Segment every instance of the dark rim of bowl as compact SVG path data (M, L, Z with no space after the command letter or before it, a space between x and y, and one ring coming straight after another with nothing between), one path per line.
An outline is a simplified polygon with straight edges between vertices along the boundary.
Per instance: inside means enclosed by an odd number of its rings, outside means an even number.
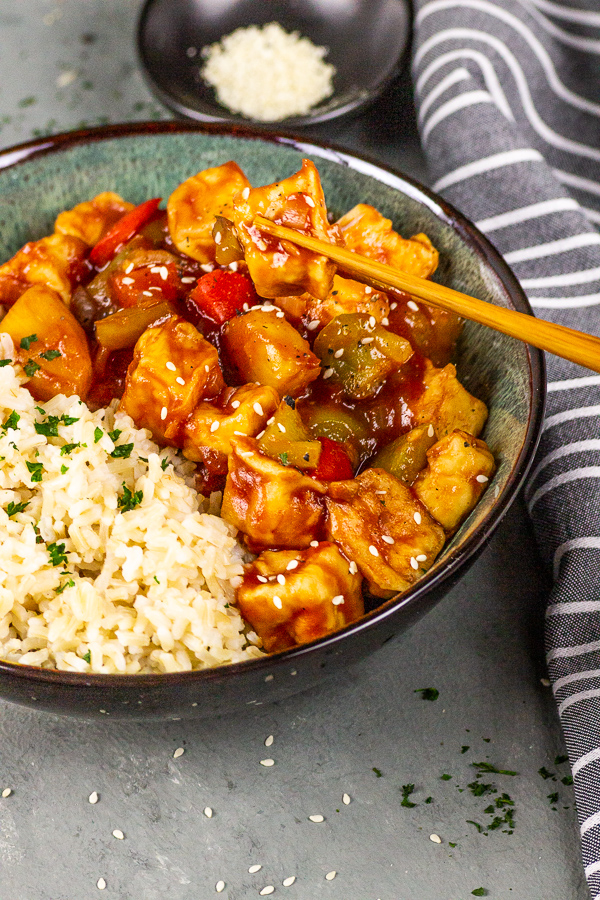
M214 104L215 113L204 112L177 100L172 93L164 89L153 76L146 50L145 30L148 17L155 0L146 0L138 19L136 42L137 54L144 78L155 97L175 114L192 120L197 123L232 124L267 131L308 127L361 111L374 103L384 91L405 68L410 55L412 32L411 24L412 4L407 3L407 31L404 43L394 63L371 90L358 93L347 100L341 95L336 105L334 96L325 101L325 105L317 105L313 111L301 116L294 116L274 122L262 123L235 113L231 113L215 99Z
M531 405L523 444L504 489L485 517L468 538L445 559L440 567L423 576L408 592L391 598L358 620L331 634L306 644L260 658L206 669L182 672L147 674L90 674L43 668L0 660L0 673L27 680L110 688L138 684L145 689L155 685L208 681L252 671L258 674L287 663L295 663L318 648L332 653L348 636L358 634L394 616L398 609L417 606L424 594L448 581L456 580L461 570L487 543L514 501L531 465L540 437L544 416L546 389L546 371L544 353L527 344ZM0 170L14 166L33 158L69 149L80 144L153 134L196 133L237 137L288 146L305 153L311 153L361 171L425 205L463 238L478 257L493 270L516 308L533 316L533 311L518 281L498 252L476 227L451 205L415 180L364 155L348 151L337 145L279 131L267 131L224 123L141 122L119 124L63 133L17 145L0 152Z

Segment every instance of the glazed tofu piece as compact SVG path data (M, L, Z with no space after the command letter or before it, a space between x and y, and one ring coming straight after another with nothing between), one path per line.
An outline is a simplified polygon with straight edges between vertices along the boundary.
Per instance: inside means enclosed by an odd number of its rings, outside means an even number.
M350 569L348 562L334 543L322 542L316 547L304 550L264 551L246 570L242 585L237 589L236 599L243 616L260 636L267 652L275 652L319 638L348 624L365 613L361 590L362 577Z
M223 519L244 533L247 546L254 552L272 548L306 548L318 536L324 517L324 504L322 498L326 491L326 485L306 475L292 467L288 467L260 452L257 441L252 438L237 437L232 446L221 513Z
M230 319L223 328L223 344L231 364L237 371L242 381L265 384L275 389L282 398L287 394L296 395L320 375L320 362L308 343L284 317L282 312L270 305L265 308L255 308L242 315Z
M430 277L437 268L439 255L427 236L421 232L408 239L403 238L393 229L391 220L387 219L373 207L366 204L358 204L338 220L337 224L341 230L346 246L350 249L377 261L389 265L409 274L424 278Z
M495 470L495 461L485 442L477 439L464 431L456 430L433 445L427 452L427 466L417 477L412 487L416 495L432 515L448 533L453 532L474 508Z
M128 369L121 407L140 428L148 428L158 442L181 446L183 424L201 400L215 398L225 386L216 348L206 340L191 323L176 315L172 315L163 323L146 329L135 345L133 360Z
M321 328L328 324L333 318L343 314L362 313L374 317L377 323L382 323L389 315L389 302L386 294L375 290L354 280L342 277L336 274L333 280L332 289L324 301L309 297L307 305L306 314L311 321L317 321Z
M132 204L126 201L114 192L107 191L101 193L89 201L84 201L73 208L60 213L55 222L55 232L75 237L81 240L89 247L94 246L107 231L126 213L134 208Z
M174 244L180 252L204 264L215 261L215 243L212 234L216 216L220 216L231 219L233 215L233 197L246 188L250 189L250 183L237 163L230 161L220 166L204 170L189 178L176 188L167 201L167 211L169 231Z
M92 363L87 338L81 326L56 292L42 285L34 285L21 295L2 320L1 330L11 336L15 349L15 357L28 377L27 387L36 400L46 401L58 394L69 396L76 395L85 401L92 382Z
M331 483L326 501L327 515L325 530L328 538L338 544L347 558L354 562L369 585L369 589L374 595L386 597L407 589L429 569L442 548L445 540L444 530L407 486L382 469L366 469L352 481Z
M483 402L472 395L461 385L456 376L456 367L452 364L448 364L442 369L437 369L428 363L423 378L425 388L412 406L415 425L433 423L438 439L458 428L476 436L481 432L487 418L487 407Z
M88 249L85 243L78 237L66 234L56 233L34 242L29 242L10 259L0 267L0 302L6 306L12 305L27 289L36 284L48 287L59 294L65 305L70 306L72 294L84 271L85 259Z
M335 265L325 257L264 234L254 224L255 216L261 215L279 224L330 242L332 232L328 222L324 196L318 173L313 163L304 159L301 170L288 178L270 185L252 190L247 189L237 196L234 203L234 221L238 238L242 246L249 272L258 294L265 298L274 298L307 292L318 299L325 299L331 289Z
M184 425L183 434L183 453L189 460L200 461L206 459L206 449L227 455L232 451L231 441L240 436L254 436L264 430L268 419L273 415L279 404L279 396L273 388L258 384L247 384L235 390L227 389L218 402L200 401Z

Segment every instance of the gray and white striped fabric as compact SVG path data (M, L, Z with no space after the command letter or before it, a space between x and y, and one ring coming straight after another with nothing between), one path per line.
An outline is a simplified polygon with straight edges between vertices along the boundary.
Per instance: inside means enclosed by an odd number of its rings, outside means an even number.
M413 74L422 143L428 160L433 187L477 224L511 264L537 315L600 336L600 1L594 0L415 0ZM526 494L539 545L556 578L547 611L547 660L572 766L580 824L583 860L592 898L600 898L600 376L554 357L548 357L549 405L541 445Z

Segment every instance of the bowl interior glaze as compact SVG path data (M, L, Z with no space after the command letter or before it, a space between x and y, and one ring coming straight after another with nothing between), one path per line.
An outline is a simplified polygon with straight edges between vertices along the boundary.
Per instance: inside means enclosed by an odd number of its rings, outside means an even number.
M333 83L334 93L306 114L290 117L277 123L277 127L296 128L335 118L360 109L374 100L401 68L410 32L410 4L407 0L312 0L165 0L147 0L141 12L138 30L138 54L150 87L158 99L179 115L199 121L225 121L249 124L249 120L228 110L218 102L213 88L204 82L200 74L202 62L200 51L238 28L253 25L261 26L277 20L287 32L297 31L318 46L325 46L329 50L326 60L337 68Z
M266 184L296 172L304 156L313 159L320 173L329 210L337 217L359 202L375 205L405 237L423 230L440 251L440 267L434 279L498 305L531 312L523 293L502 258L465 218L414 181L336 148L302 143L291 137L210 126L157 123L100 129L63 135L0 153L0 261L9 258L23 243L51 232L57 213L104 190L114 190L136 204L154 195L166 198L181 181L204 168L235 159L254 185ZM478 325L467 322L457 350L456 362L461 381L490 407L484 435L499 465L487 492L427 575L401 598L389 600L358 622L309 645L255 661L194 673L139 676L80 675L0 662L0 696L57 712L86 716L101 715L166 718L193 715L208 716L248 705L265 703L308 687L367 654L421 617L443 596L485 545L518 491L535 452L543 418L545 384L543 354L515 340Z

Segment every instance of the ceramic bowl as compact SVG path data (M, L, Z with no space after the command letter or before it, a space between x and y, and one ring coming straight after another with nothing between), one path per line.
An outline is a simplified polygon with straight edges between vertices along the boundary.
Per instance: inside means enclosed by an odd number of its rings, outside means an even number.
M326 46L329 50L326 60L337 68L333 83L334 93L305 115L288 118L277 123L277 127L295 129L358 111L376 99L402 67L410 32L410 3L405 0L248 0L147 0L141 12L137 37L139 58L150 87L159 100L180 116L203 122L224 121L249 124L250 120L231 112L217 101L214 90L200 76L202 61L201 50L238 28L278 21L287 32L297 31L318 46Z
M0 261L9 258L24 242L50 233L57 213L106 189L115 190L136 204L152 196L167 197L181 181L202 169L235 159L255 186L288 176L298 169L304 155L314 160L320 173L329 209L338 216L360 201L375 205L405 236L425 231L441 253L436 280L498 305L532 312L514 276L490 243L461 214L412 179L330 146L306 144L288 136L214 126L157 123L120 126L67 134L23 145L0 154ZM543 416L545 383L542 353L484 327L467 322L457 350L459 376L468 389L487 403L490 412L484 435L497 460L498 470L482 499L429 572L406 594L384 602L357 622L313 643L260 659L210 670L178 674L117 676L76 674L0 662L0 696L26 705L71 715L143 718L210 716L279 699L317 684L372 652L426 614L464 573L492 535L519 490L536 449Z

